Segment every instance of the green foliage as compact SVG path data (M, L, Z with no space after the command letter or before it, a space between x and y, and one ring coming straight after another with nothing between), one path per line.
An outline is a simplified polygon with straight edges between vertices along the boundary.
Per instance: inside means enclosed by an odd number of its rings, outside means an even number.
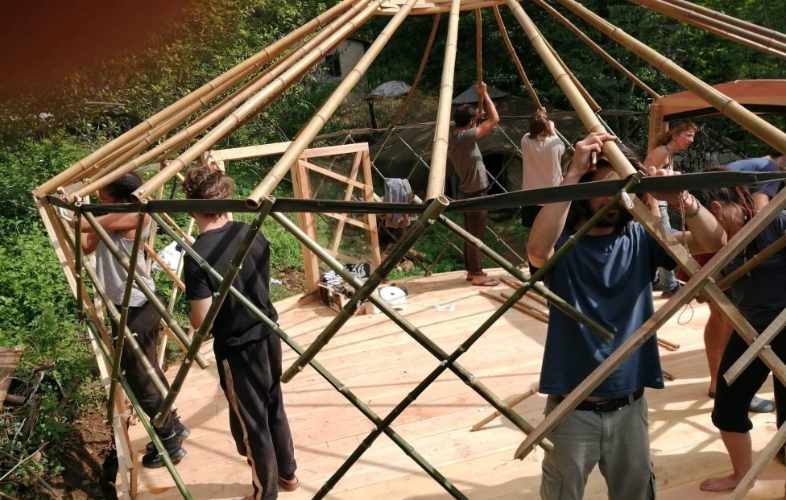
M0 164L5 172L0 177L0 197L3 201L3 215L0 219L0 234L28 230L37 216L31 194L33 188L67 168L82 157L88 151L87 147L65 133L60 132L40 140L27 139L16 142L2 144L0 148Z

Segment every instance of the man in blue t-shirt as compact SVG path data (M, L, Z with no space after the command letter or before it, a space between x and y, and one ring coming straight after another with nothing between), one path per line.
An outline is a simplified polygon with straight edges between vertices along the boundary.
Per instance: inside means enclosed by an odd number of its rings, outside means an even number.
M548 395L547 414L653 314L651 282L658 266L673 269L676 264L650 235L621 208L612 208L600 222L558 261L545 280L551 289L579 310L607 327L615 336L613 342L605 343L584 326L551 307L539 391ZM587 478L597 464L606 479L610 500L648 500L654 498L654 479L650 460L646 401L643 395L644 387L663 388L663 380L654 335L622 364L548 435L555 448L544 457L541 496L545 500L578 500L582 498ZM541 210L531 228L527 248L531 267L540 268L583 223L610 201L608 197L589 200L547 204ZM672 205L684 207L688 231L682 236L693 249L707 252L718 250L725 239L725 233L711 214L690 194L682 192L657 196ZM592 134L576 144L576 150L562 184L601 180L615 175L609 163L601 157L594 168L589 159L593 152L600 154L604 142L614 138L607 134ZM625 153L634 165L640 165L633 155ZM650 175L669 175L653 168Z
M734 161L726 165L727 170L745 172L782 172L786 171L786 156L778 152L772 152L766 156L757 158L751 158ZM754 206L757 211L766 206L769 202L783 186L782 181L774 181L751 187L751 192Z

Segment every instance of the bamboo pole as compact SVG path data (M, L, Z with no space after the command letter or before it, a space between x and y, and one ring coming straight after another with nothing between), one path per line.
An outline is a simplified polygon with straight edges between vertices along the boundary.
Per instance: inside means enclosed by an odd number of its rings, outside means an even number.
M666 245L667 250L683 265L687 272L692 274L691 279L663 306L659 309L646 321L544 418L535 431L526 438L516 450L515 458L523 459L537 442L542 439L570 412L613 372L630 354L650 338L682 304L686 303L703 287L712 300L716 302L728 316L730 301L717 287L712 280L712 275L732 259L762 230L775 218L786 203L786 190L779 193L768 206L759 212L704 266L700 268L682 245ZM659 226L640 200L634 198L637 207L636 214L648 230L659 236ZM729 316L740 334L752 342L755 334L739 326L751 327L740 314ZM778 365L784 365L772 352L762 351L761 356L766 365L772 369L774 373L783 373ZM681 254L676 253L674 249L679 250Z
M357 4L330 23L301 47L279 61L268 70L233 95L229 96L199 119L141 156L126 164L109 172L79 190L76 195L80 196L100 188L117 179L126 173L132 171L189 141L219 120L224 119L235 109L243 105L249 98L273 85L279 77L296 64L305 56L349 21L367 4L368 0L364 0ZM171 163L156 175L167 172L166 179L172 178L171 171L177 172L179 168L173 168ZM286 87L278 89L271 98L284 91ZM189 162L197 158L201 152L189 160ZM261 107L267 106L268 102L264 102Z
M350 72L339 85L319 110L309 121L290 144L286 151L271 169L265 178L252 191L247 198L247 202L253 206L258 205L261 199L270 195L282 179L292 168L299 157L317 135L360 80L406 18L417 0L409 0L390 21Z
M101 147L51 179L47 181L34 190L34 195L39 198L51 193L66 180L73 176L74 172L87 170L93 163L138 137L148 130L154 129L157 124L167 119L181 109L198 100L215 88L231 80L246 71L261 66L269 61L290 45L324 24L328 20L350 7L354 0L343 0L323 14L294 30L284 37L201 87L145 120L120 136Z
M163 384L137 342L133 333L126 327L124 331L125 340L131 348L135 355L139 356L146 371L158 391L163 395L166 391ZM90 266L83 264L83 268L88 277L93 284L93 288L103 302L112 321L116 323L120 323L120 313L112 302L107 296L103 286L95 272ZM70 233L68 228L63 224L61 219L56 217L49 220L54 231L61 236L60 244L67 246L73 256L75 252L75 246L76 236ZM88 297L87 290L82 290L83 297ZM89 223L91 214L85 213L85 215ZM94 312L89 310L91 318L95 316ZM73 267L68 266L67 269L73 272ZM111 343L111 341L108 337L106 342ZM67 272L66 276L70 276Z
M483 82L483 77L484 73L483 66L483 38L482 15L481 9L476 9L474 12L475 26L475 48L476 70L476 80L478 85ZM484 106L484 100L479 96L478 104L477 108L479 116L483 114Z
M381 0L375 0L370 3L356 16L342 25L331 36L312 51L297 61L275 80L257 92L231 113L199 140L133 193L140 201L146 201L149 197L148 193L153 192L188 164L197 158L217 142L231 133L248 119L257 113L301 77L308 69L326 56L333 46L343 40L365 23L370 17Z
M170 389L161 405L160 409L154 419L154 424L159 425L166 420L172 409L176 398L180 391L194 359L203 341L212 327L213 323L219 312L234 280L237 276L244 261L259 231L264 220L271 210L274 202L273 198L266 198L260 207L259 213L248 229L235 254L226 273L222 278L220 288L214 295L207 313L192 340L185 358L175 378L170 385Z
M520 78L534 103L536 104L538 108L544 108L533 85L528 77L520 60L510 39L502 17L498 7L494 6L492 9L501 35L504 43L515 66Z
M281 380L285 383L289 382L324 347L355 312L360 302L370 295L423 233L433 224L433 220L448 206L449 202L445 197L440 195L430 203L417 220L407 231L391 250L387 257L374 272L370 275L361 288L357 289L348 302L312 343L303 355L296 359L290 367L283 373ZM274 212L273 217L282 224L282 215Z
M566 72L564 65L560 64L538 29L519 3L514 0L505 0L517 20L524 30L533 46L553 76L555 80L571 103L577 115L589 132L596 133L601 133L606 131L605 127L601 124L592 108L587 103L571 78ZM618 173L625 177L634 174L636 170L622 152L614 141L606 141L603 146L603 152Z
M82 216L81 211L76 211L75 234L75 246L74 250L75 256L75 276L76 284L77 314L78 319L81 321L83 314L82 287L83 289L82 274L82 266L83 262L82 247L82 236L81 232L82 222Z
M559 54L548 40L542 37L545 43L557 61L563 68L583 97L587 101L593 112L598 113L602 108L570 69Z
M277 214L273 216L297 239L324 262L327 266L338 274L352 287L356 290L360 290L363 285L333 256L287 218ZM372 294L368 300L431 354L440 361L444 361L450 356L443 350L417 327L392 308L387 302ZM492 393L485 385L478 381L471 373L458 363L454 363L449 366L451 371L506 417L523 432L528 432L532 427L522 418L514 412L505 409L505 403Z
M776 127L756 115L735 101L699 79L656 51L595 14L574 0L557 0L564 6L593 26L655 67L675 81L705 100L723 114L737 123L767 144L780 151L786 153L786 135Z
M753 343L749 345L745 352L735 361L723 375L727 383L731 385L752 362L758 358L758 354L764 349L769 349L772 341L786 326L786 307L759 336L758 335Z
M156 389L163 397L166 393L166 387L155 371L154 367L149 361L136 340L135 334L126 327L123 334L126 342L133 352L141 361L147 375L153 383ZM94 269L90 265L85 265L84 269L88 277L92 282L94 290L104 304L107 312L111 320L117 324L120 320L120 313L115 306L107 296L103 286Z
M593 51L600 55L602 59L619 71L632 82L651 96L656 99L662 96L641 80L600 46L568 19L546 2L542 0L532 0L538 5L565 26L572 32Z
M438 30L441 17L440 13L433 16L432 27L422 56L412 84L407 94L398 109L386 131L385 136L372 160L372 164L384 149L392 134L395 127L399 125L419 84L431 55Z
M125 287L120 310L120 316L116 332L117 338L113 351L112 374L110 384L109 396L107 405L108 421L111 425L112 421L114 404L114 394L120 371L121 359L125 341L125 337L124 333L126 329L129 310L129 305L133 289L135 275L138 262L139 250L142 245L145 216L140 212L137 216L137 220L136 231L131 253L131 263L128 270L128 275Z
M112 240L108 232L104 229L93 215L89 213L85 213L85 217L96 232L99 237L113 256L129 274L129 282L135 282L139 289L151 303L160 315L165 324L172 330L184 351L188 351L190 344L188 337L160 300L153 290L138 276L130 274L131 263L128 257ZM201 355L197 357L197 364L202 368L206 368L208 364Z
M453 85L457 47L460 0L452 0L448 24L448 28L441 80L439 101L435 127L435 133L432 148L431 166L427 186L426 199L435 199L444 193L451 112L451 106L453 95Z
M444 488L455 497L460 497L461 493L453 485L422 457L419 453L391 428L387 427L382 431L427 473ZM365 416L378 427L382 427L382 419L348 388L313 358L310 362L310 366ZM232 285L230 292L243 306L275 333L300 356L306 351L299 344L290 337L273 321L269 318L253 303ZM188 255L192 257L200 268L217 280L221 280L222 276L213 268L157 214L152 214L153 218L167 234L180 245ZM295 231L300 231L296 225L291 224Z
M660 0L628 0L631 2L677 20L739 43L771 55L775 55L782 58L786 58L786 43L774 39L728 23L701 14Z
M721 290L725 291L731 287L739 279L750 272L772 256L786 248L786 233L769 245L739 267L721 279L718 285Z
M728 15L701 5L684 0L668 0L668 3L701 13L707 16L748 30L763 35L786 42L786 34L775 30Z
M120 384L129 400L143 427L154 444L157 451L163 459L164 463L181 495L185 499L194 499L183 481L169 455L169 454L144 411L124 376L120 375L119 380ZM108 364L112 361L109 354L106 349L98 334L94 329L97 325L89 325L94 328L88 328L94 339L97 348Z

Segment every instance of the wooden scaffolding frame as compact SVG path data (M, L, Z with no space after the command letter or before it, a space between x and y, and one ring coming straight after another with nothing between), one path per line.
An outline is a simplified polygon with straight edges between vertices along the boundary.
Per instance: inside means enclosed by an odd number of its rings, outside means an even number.
M764 179L758 174L699 174L670 180L642 179L614 142L604 143L603 152L624 181L607 181L588 186L527 191L450 203L443 195L446 171L448 132L460 13L492 7L500 28L504 32L498 5L507 5L588 131L601 132L608 129L596 113L600 108L559 57L517 0L343 0L315 19L100 148L34 190L37 206L68 282L92 337L92 344L109 397L108 413L118 447L121 475L118 491L123 498L134 498L136 473L128 442L125 397L147 431L184 498L193 498L153 429L170 412L224 299L230 293L300 355L281 377L285 383L309 364L376 426L314 497L323 498L380 434L384 433L454 498L466 497L391 427L397 417L447 369L453 373L528 436L515 453L521 459L535 446L550 447L546 434L686 302L702 291L727 317L752 348L726 376L731 379L758 355L780 381L786 381L786 365L766 345L786 322L785 311L759 337L714 281L714 276L786 207L786 191L782 191L703 267L699 267L682 244L665 234L633 193L716 183L730 186ZM538 282L608 209L621 203L691 275L691 280L617 349L537 426L532 426L457 362L485 332L527 293L532 291L606 340L613 335ZM336 179L337 174L307 161L321 148L307 149L408 16L449 12L438 113L425 203L387 204L374 201L368 145L334 146L328 154L353 153L353 174L341 180L348 186L343 200L311 200L305 173L312 170ZM157 382L166 399L156 415L145 415L118 367L123 348L139 349L126 324L131 286L135 281L152 302L157 300L135 275L136 254L144 247L139 230L130 257L111 245L111 239L96 221L95 215L110 211L137 212L140 226L145 212L206 271L222 282L203 324L191 338L178 327L166 305L156 303L165 323L187 353L168 391ZM522 283L455 351L448 353L372 293L413 245L437 223L476 246ZM310 346L303 348L231 285L257 231L268 216L297 238L310 253L312 271L317 258L340 275L356 290L353 296ZM379 416L314 358L366 299L441 362L386 417ZM507 260L445 216L445 212L587 198L614 191L613 201L597 213L531 277L526 277ZM270 103L323 59L326 53L376 15L391 15L389 22L351 72L291 142L241 148L230 153L210 149ZM365 229L374 235L371 218L374 213L408 212L418 217L363 284L357 281L335 257L337 244L326 250L315 241L313 229L303 214L300 227L282 213L340 213L339 223L350 224L349 213L369 216ZM281 157L245 200L162 200L163 187L205 154L221 163L235 155L275 149ZM655 67L769 145L786 153L786 135L727 95L696 78L660 54L573 0L557 0L563 7ZM165 213L239 211L256 213L253 223L224 276L210 267L190 246L187 235ZM106 299L100 283L81 251L81 225L88 222L130 274L120 309ZM80 199L147 163L171 159L134 193L137 203L120 206L85 205ZM704 8L696 27L732 34L754 32L770 41L771 50L780 50L780 37ZM750 472L734 492L734 499L742 497L765 465L786 441L785 424L756 460ZM286 174L292 171L299 199L273 199L273 192ZM120 326L118 338L113 342L102 319L107 313ZM525 87L536 95L511 45L507 45ZM233 89L229 94L191 122L191 115ZM670 9L692 9L687 1L669 0ZM55 208L73 213L75 231ZM363 201L352 201L354 188L363 189ZM479 11L477 53L482 54ZM364 183L354 180L362 164ZM539 0L538 4L554 16L553 8Z

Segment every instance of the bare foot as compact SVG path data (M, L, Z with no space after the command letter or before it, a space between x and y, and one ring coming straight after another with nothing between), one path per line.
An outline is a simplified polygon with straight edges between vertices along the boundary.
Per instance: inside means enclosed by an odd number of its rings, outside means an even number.
M733 475L723 477L707 479L701 483L699 487L701 491L716 492L731 491L735 489L740 480L740 479Z

